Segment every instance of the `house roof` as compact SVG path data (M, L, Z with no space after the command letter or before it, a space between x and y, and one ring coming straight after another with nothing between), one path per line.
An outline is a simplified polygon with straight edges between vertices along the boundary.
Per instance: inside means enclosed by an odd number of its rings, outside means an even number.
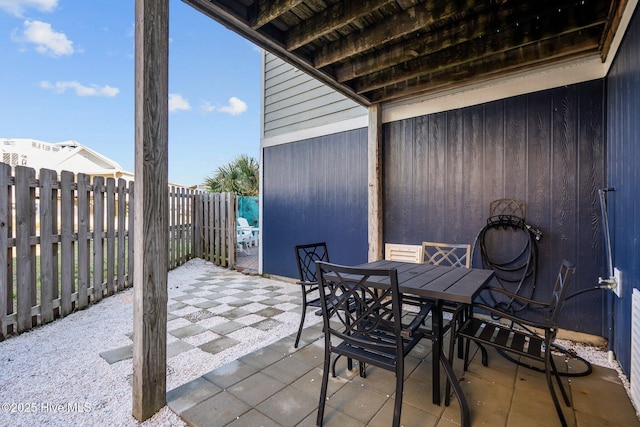
M4 161L5 153L11 166L22 165L27 166L37 170L41 168L53 169L59 172L64 170L76 173L84 173L92 175L119 176L132 176L132 174L123 170L117 162L73 140L56 143L51 143L33 139L17 138L0 138L0 145Z
M182 0L246 38L365 106L402 100L449 91L537 70L583 61L599 64L611 59L619 30L624 32L624 16L635 8L638 0L462 0L444 1L422 0Z

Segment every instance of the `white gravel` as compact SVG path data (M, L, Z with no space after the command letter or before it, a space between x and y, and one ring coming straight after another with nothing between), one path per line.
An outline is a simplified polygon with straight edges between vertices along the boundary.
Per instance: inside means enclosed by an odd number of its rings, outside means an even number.
M132 331L132 290L127 290L90 307L27 333L0 342L0 426L32 426L36 425L59 426L79 425L88 426L185 426L180 418L167 407L140 425L131 415L132 404L130 380L133 362L129 359L109 365L98 353L132 344L126 334ZM242 355L227 351L214 355L194 349L171 358L168 363L167 391L186 383L225 363L290 334L296 332L298 317L288 312L289 318L280 318L286 325L277 332L270 331L268 339L262 335L240 350ZM195 259L169 273L169 298L182 294L181 289L203 274L203 269L218 268L202 260ZM580 355L594 364L616 369L628 392L628 382L617 363L609 364L606 352L601 349L563 341L562 345L573 349ZM254 328L242 328L249 331Z
M153 417L141 424L131 416L132 408L131 388L132 360L128 359L110 365L98 354L131 344L126 334L133 330L133 292L131 288L86 309L0 343L0 426L34 426L38 425L57 426L182 426L187 425L166 406ZM238 346L214 355L195 348L168 359L167 391L197 378L221 365L295 332L300 318L293 313L286 313L278 318L285 325L265 336L265 332L250 328L242 328L248 333L259 333L260 337L242 346ZM219 268L203 260L195 259L169 272L168 292L170 297L182 294L182 289L196 278L202 276L205 269ZM286 283L271 280L275 285L292 286ZM317 316L307 316L312 324ZM253 276L252 280L270 280Z

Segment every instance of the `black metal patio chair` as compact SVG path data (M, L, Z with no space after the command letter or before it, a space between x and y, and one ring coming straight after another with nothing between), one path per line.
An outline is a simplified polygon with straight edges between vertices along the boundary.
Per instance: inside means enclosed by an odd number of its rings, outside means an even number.
M320 307L320 300L318 292L318 284L316 280L316 267L315 262L320 261L329 262L329 256L325 242L315 243L295 246L296 259L299 275L299 279L296 283L301 286L302 294L302 307L300 323L296 337L294 348L298 347L305 321L306 313L308 307L316 307L318 316L321 314Z
M460 244L454 243L434 242L424 241L422 244L422 250L424 258L423 262L426 264L441 265L446 265L456 267L467 268L471 268L471 244ZM454 313L459 308L459 304L451 302L446 302L442 305L445 312ZM458 325L459 327L469 314L469 310L463 310L457 318ZM462 347L462 338L459 341L459 357L463 358Z
M408 325L402 323L401 311L403 296L398 289L397 269L363 269L320 262L316 262L321 299L325 336L325 346L322 383L316 425L322 426L327 391L331 354L340 355L360 361L360 372L362 377L364 364L370 364L395 373L396 381L396 392L393 421L393 426L398 427L400 423L404 376L404 359L425 334L420 327L429 310L423 310L416 314Z
M572 276L575 270L575 265L567 260L563 260L558 274L549 303L534 300L523 297L500 288L492 287L486 288L485 291L501 294L510 299L515 299L520 303L526 303L532 308L538 308L546 311L546 316L544 321L539 322L527 320L483 303L474 303L471 317L467 318L456 333L458 337L466 338L464 370L468 369L470 340L476 342L482 351L482 364L486 367L488 362L486 349L482 346L491 346L507 354L544 364L544 370L548 387L556 410L562 426L567 424L554 387L552 375L556 380L566 406L570 406L570 402L566 391L563 385L552 354L554 341L557 333L557 322L567 291ZM449 359L452 358L456 339L450 339ZM479 310L489 313L491 318L476 316ZM448 381L445 400L449 398L450 385ZM500 318L503 322L494 321L493 318Z

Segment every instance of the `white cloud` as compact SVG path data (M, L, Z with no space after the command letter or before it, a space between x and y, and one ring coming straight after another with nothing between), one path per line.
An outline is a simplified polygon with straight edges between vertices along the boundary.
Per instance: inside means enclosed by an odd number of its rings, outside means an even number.
M65 34L61 32L57 32L52 29L51 24L35 20L25 20L24 25L23 40L36 45L36 49L39 53L55 57L74 54L73 42L68 39Z
M21 17L26 9L33 8L43 12L52 12L57 6L59 0L0 0L0 9L1 9L15 16Z
M169 94L169 101L168 99L169 107L169 112L173 112L181 110L187 111L191 109L190 103L179 94Z
M231 97L227 106L217 108L217 111L230 114L231 115L239 115L247 110L247 104L243 101L235 97Z
M42 81L39 86L44 89L49 89L56 93L64 93L67 89L75 91L76 95L81 96L91 96L114 97L119 93L119 89L108 85L100 86L92 83L90 86L86 86L76 81L60 81L53 84L47 81Z

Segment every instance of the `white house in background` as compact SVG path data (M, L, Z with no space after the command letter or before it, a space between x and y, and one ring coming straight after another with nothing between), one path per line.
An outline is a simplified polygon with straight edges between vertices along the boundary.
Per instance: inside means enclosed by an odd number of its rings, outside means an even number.
M73 140L56 143L52 143L26 138L0 138L0 148L2 152L2 162L14 167L19 165L31 167L38 173L39 169L44 168L55 170L59 173L64 170L76 173L83 173L93 176L98 176L118 178L123 178L127 180L133 180L133 173L126 171L115 161Z

